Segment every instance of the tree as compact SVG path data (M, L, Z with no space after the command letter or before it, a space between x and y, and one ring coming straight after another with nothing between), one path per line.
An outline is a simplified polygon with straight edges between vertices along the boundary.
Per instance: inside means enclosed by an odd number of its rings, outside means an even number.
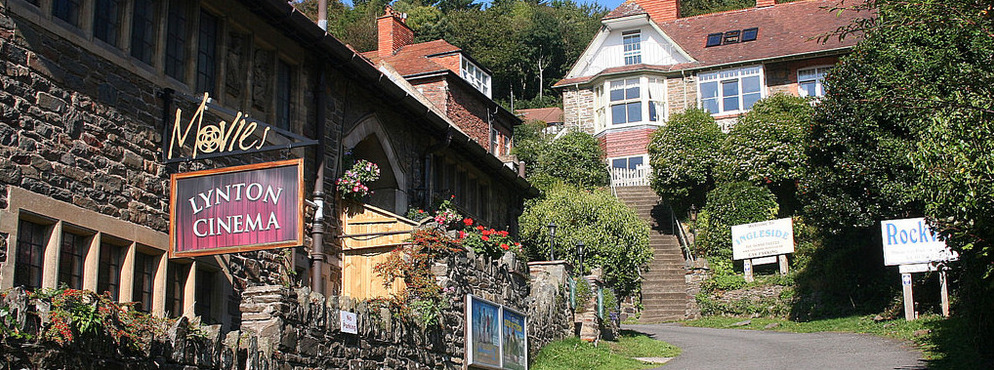
M705 195L714 185L714 169L717 164L720 145L723 135L716 123L709 113L700 109L690 109L684 112L672 115L666 125L654 133L648 148L653 174L651 181L652 188L681 214L693 204L699 207L704 204Z
M542 130L546 127L546 122L527 122L514 128L513 138L514 146L511 151L519 161L525 162L526 171L530 171L537 164L542 153L546 151L548 144L546 137Z
M731 261L732 255L731 226L774 219L778 212L778 206L773 195L768 189L745 182L722 183L707 194L707 203L698 216L698 237L694 245L696 254L708 257L710 262L715 263Z
M576 131L571 131L544 146L544 152L540 154L534 170L528 179L539 188L548 188L557 181L588 189L608 185L610 181L610 175L604 162L605 154L594 137L586 132Z
M640 290L641 272L653 255L649 245L649 226L631 209L611 194L601 190L590 191L571 185L559 183L547 190L544 197L529 204L519 219L520 235L531 260L546 260L549 255L549 239L547 226L551 221L557 225L555 255L557 259L564 259L577 266L576 243L582 241L585 247L582 270L587 271L592 268L604 267L604 280L622 296L629 296Z
M808 99L782 94L775 94L756 103L749 112L742 116L732 128L722 144L721 156L716 177L721 181L746 181L769 188L777 198L781 208L782 215L792 215L797 208L795 183L802 177L807 159L805 152L807 132L812 124L814 110Z

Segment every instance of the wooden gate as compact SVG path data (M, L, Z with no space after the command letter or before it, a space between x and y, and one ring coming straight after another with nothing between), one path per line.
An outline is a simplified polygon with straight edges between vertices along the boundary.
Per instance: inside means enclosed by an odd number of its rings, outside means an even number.
M344 234L342 238L343 254L343 295L357 299L368 299L389 296L403 291L406 287L401 279L397 279L388 290L383 284L383 279L376 274L374 267L385 260L394 249L407 244L412 232L419 223L373 206L365 204L338 208L343 210L342 218Z

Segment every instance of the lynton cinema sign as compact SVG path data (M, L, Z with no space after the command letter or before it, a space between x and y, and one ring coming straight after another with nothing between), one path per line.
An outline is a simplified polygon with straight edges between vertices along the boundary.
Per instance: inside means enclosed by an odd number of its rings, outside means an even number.
M170 224L170 258L240 252L252 250L295 246L303 244L303 202L302 159L280 161L176 174L171 175Z

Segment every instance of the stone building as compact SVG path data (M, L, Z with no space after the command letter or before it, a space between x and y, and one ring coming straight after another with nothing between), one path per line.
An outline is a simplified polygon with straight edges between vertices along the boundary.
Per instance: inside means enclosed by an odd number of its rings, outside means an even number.
M453 191L463 196L462 211L491 225L514 228L523 198L535 190L472 136L427 104L419 93L332 37L283 0L121 0L9 0L0 5L0 59L3 63L0 90L0 287L50 288L64 286L111 293L118 301L140 303L139 307L158 315L200 317L203 323L219 323L229 330L240 325L239 296L247 287L266 284L309 285L318 293L337 294L343 281L334 181L343 171L342 156L347 151L380 164L382 175L369 202L388 211L401 214L411 207L422 207ZM170 174L288 158L304 158L305 199L318 192L327 194L322 248L314 248L310 237L299 247L190 258L168 258ZM286 147L281 150L192 160L166 165L164 149L175 107L190 113L206 92L214 100L210 114L222 116L239 112L274 128L320 143L315 146L293 146L289 138L271 134L268 144ZM304 212L309 231L315 210Z
M461 49L442 39L414 44L414 33L406 24L406 14L398 13L388 6L385 14L377 19L378 45L377 50L365 53L375 64L386 65L395 70L433 105L494 156L500 158L511 166L516 166L511 155L513 128L522 123L519 118L492 100L491 72Z
M816 98L824 95L823 80L827 72L857 41L855 37L840 39L828 35L859 17L867 16L854 11L831 11L846 6L835 0L804 0L777 4L775 0L758 0L755 7L680 18L678 0L628 0L601 19L602 27L564 79L553 85L562 91L565 127L586 131L599 139L612 175L611 183L617 195L655 227L650 242L656 256L643 278L642 319L651 322L694 316L693 289L685 283L696 279L687 269L692 259L681 251L687 240L673 214L648 186L650 168L647 148L653 132L664 125L671 115L694 107L708 110L725 132L760 99L779 93Z

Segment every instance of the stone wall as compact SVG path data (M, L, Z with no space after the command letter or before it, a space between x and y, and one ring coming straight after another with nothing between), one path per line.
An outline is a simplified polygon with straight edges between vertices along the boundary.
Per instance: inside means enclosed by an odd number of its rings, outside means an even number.
M564 127L571 129L579 129L593 135L595 130L594 121L595 117L594 112L594 94L592 90L588 89L579 89L575 87L567 87L563 89Z
M569 302L561 285L565 278L563 268L551 267L529 279L525 266L509 254L499 261L492 261L466 253L456 253L437 263L431 270L451 303L443 312L439 324L426 326L416 321L395 316L393 312L376 303L355 301L345 297L327 297L304 288L295 289L278 285L255 286L244 289L239 309L242 319L240 329L223 335L217 326L191 331L185 319L181 319L162 337L156 339L145 352L135 353L119 348L78 343L62 349L51 342L10 338L0 341L0 353L11 367L90 369L106 368L231 369L392 368L396 369L463 368L465 353L465 294L473 294L527 313L530 357L545 343L571 335L572 320ZM23 329L32 318L27 312L43 312L42 307L35 307L22 291L4 297L4 307L11 308ZM357 313L359 334L342 333L339 316L341 310ZM41 315L41 325L47 324L47 315ZM529 295L530 280L536 293Z

